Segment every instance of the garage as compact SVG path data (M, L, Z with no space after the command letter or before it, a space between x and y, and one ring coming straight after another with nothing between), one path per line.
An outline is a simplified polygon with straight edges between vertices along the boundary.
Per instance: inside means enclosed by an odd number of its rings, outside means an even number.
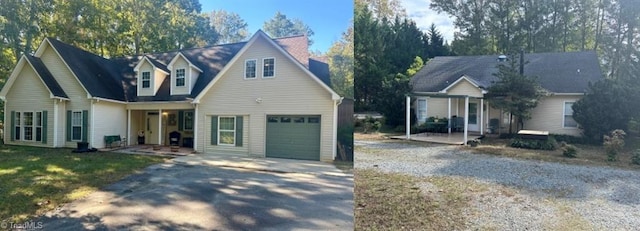
M321 128L319 115L267 115L266 138L266 156L269 157L310 160L320 160L320 132Z

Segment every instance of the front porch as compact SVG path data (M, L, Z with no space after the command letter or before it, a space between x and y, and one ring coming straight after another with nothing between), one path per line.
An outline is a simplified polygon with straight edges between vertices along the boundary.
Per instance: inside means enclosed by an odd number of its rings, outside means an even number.
M154 104L129 105L127 130L128 136L127 138L129 146L148 147L150 148L138 148L141 150L146 150L156 146L169 149L169 146L178 146L182 148L187 148L191 150L195 147L195 136L197 129L195 118L195 112L193 105L185 103L170 103L164 104L156 103Z
M456 145L461 145L465 144L465 133L419 133L417 134L411 134L408 140L434 143ZM467 140L473 140L479 139L483 136L476 132L467 134ZM402 135L400 136L391 136L390 139L403 139L407 140L407 135Z
M128 146L109 149L100 149L100 151L108 151L124 153L131 154L145 154L149 155L172 156L187 156L195 153L194 149L187 147L183 147L156 145L147 145L143 144L141 145L132 145Z

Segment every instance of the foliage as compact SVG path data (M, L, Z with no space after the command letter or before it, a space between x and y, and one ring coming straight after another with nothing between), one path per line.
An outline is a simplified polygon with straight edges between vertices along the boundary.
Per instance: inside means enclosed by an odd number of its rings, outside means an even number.
M354 135L353 137L354 130L354 126L352 125L350 126L342 126L338 128L337 137L337 139L339 143L343 147L345 152L346 152L346 156L344 156L342 160L345 161L353 161L353 153Z
M529 139L515 138L511 139L510 144L511 147L520 148L532 149L539 150L553 150L557 149L558 145L556 141L553 137L549 137L546 139Z
M628 84L624 84L614 80L606 79L590 85L587 94L573 105L573 117L577 123L581 125L585 137L596 142L601 142L603 135L614 129L619 129L626 130L629 122L633 116L638 114L637 107L633 106L640 100L640 94Z
M437 30L436 25L432 23L427 32L427 37L428 35L429 40L426 51L426 57L431 58L439 56L445 56L450 55L449 47L446 45L443 37L441 33Z
M414 75L419 71L420 71L424 64L423 59L418 56L417 55L414 59L414 61L410 66L406 73L410 77Z
M567 143L563 141L560 145L563 153L563 156L571 158L575 158L577 157L578 149L574 145L568 144Z
M497 65L498 72L494 74L498 80L489 87L487 97L493 107L509 113L517 118L521 127L525 120L530 119L532 110L536 107L541 97L544 96L544 91L537 81L535 77L527 76L521 74L517 65L516 59L510 59L507 64L502 63ZM511 133L511 119L508 132Z
M363 133L365 133L365 134L378 132L384 123L384 119L378 119L368 116L365 119L358 123L356 124L358 125L362 124L363 129Z
M264 31L272 37L284 37L296 35L305 35L309 38L308 45L312 45L313 41L311 38L314 34L313 30L307 25L299 19L288 19L287 16L278 11L270 20L264 22L263 27Z
M332 88L340 95L349 98L354 98L354 75L353 71L354 65L354 34L353 27L349 27L342 35L342 38L334 43L327 53L329 67L330 69Z
M477 147L481 142L481 140L477 139L475 139L473 140L466 141L468 142L466 143L472 147Z
M229 12L222 10L215 10L210 13L210 23L215 29L219 36L218 44L222 44L240 42L249 37L248 25L237 13Z
M401 2L398 0L356 0L356 4L360 4L367 5L372 12L375 18L381 19L384 18L394 18L398 17L402 18L406 18L407 16L406 10L402 6Z
M627 134L622 130L618 129L611 131L609 135L604 135L603 140L603 144L608 157L608 161L617 161L617 154L619 154L622 150L625 144L624 140L624 136Z
M383 91L379 92L376 96L377 99L374 105L377 110L384 115L386 124L393 126L404 125L406 118L406 95L411 91L411 87L409 83L410 78L402 74L397 74L395 75L389 75L384 78L382 85Z
M640 149L636 149L632 154L631 160L632 164L640 165Z
M560 134L550 134L550 136L554 138L557 142L561 142L579 144L594 144L587 139L581 136L576 136Z

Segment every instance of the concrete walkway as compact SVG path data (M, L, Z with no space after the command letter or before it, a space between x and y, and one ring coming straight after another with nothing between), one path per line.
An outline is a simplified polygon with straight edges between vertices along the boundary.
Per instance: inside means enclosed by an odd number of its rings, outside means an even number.
M227 167L239 168L280 173L300 173L316 175L322 175L346 177L352 174L345 173L332 164L318 161L314 161L296 160L276 158L256 158L236 156L226 155L200 154L196 154L192 155L180 157L172 159L173 163L192 165Z

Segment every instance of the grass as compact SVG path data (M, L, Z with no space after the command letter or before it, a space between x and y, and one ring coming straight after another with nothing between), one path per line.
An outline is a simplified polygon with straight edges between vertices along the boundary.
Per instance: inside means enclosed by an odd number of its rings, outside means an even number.
M633 150L640 148L640 137L627 137L626 142L625 150L618 155L618 161L612 162L607 160L606 152L602 146L581 144L574 144L578 149L577 158L568 158L563 156L560 149L551 151L543 150L537 150L523 149L508 147L509 139L499 139L486 137L479 146L474 148L468 147L462 147L462 149L470 150L475 153L496 155L520 159L545 161L579 165L606 166L619 168L640 170L640 166L631 164L631 158Z
M469 207L470 199L468 192L486 189L480 185L473 183L469 180L459 179L452 180L453 177L435 177L419 178L403 174L385 173L370 169L355 169L355 176L355 230L463 230L465 225L463 211ZM430 185L425 188L420 185Z
M106 152L86 153L79 154L71 153L71 149L56 149L1 145L0 153L0 221L6 221L21 222L72 201L83 197L104 186L117 181L143 168L152 164L163 162L166 158Z

